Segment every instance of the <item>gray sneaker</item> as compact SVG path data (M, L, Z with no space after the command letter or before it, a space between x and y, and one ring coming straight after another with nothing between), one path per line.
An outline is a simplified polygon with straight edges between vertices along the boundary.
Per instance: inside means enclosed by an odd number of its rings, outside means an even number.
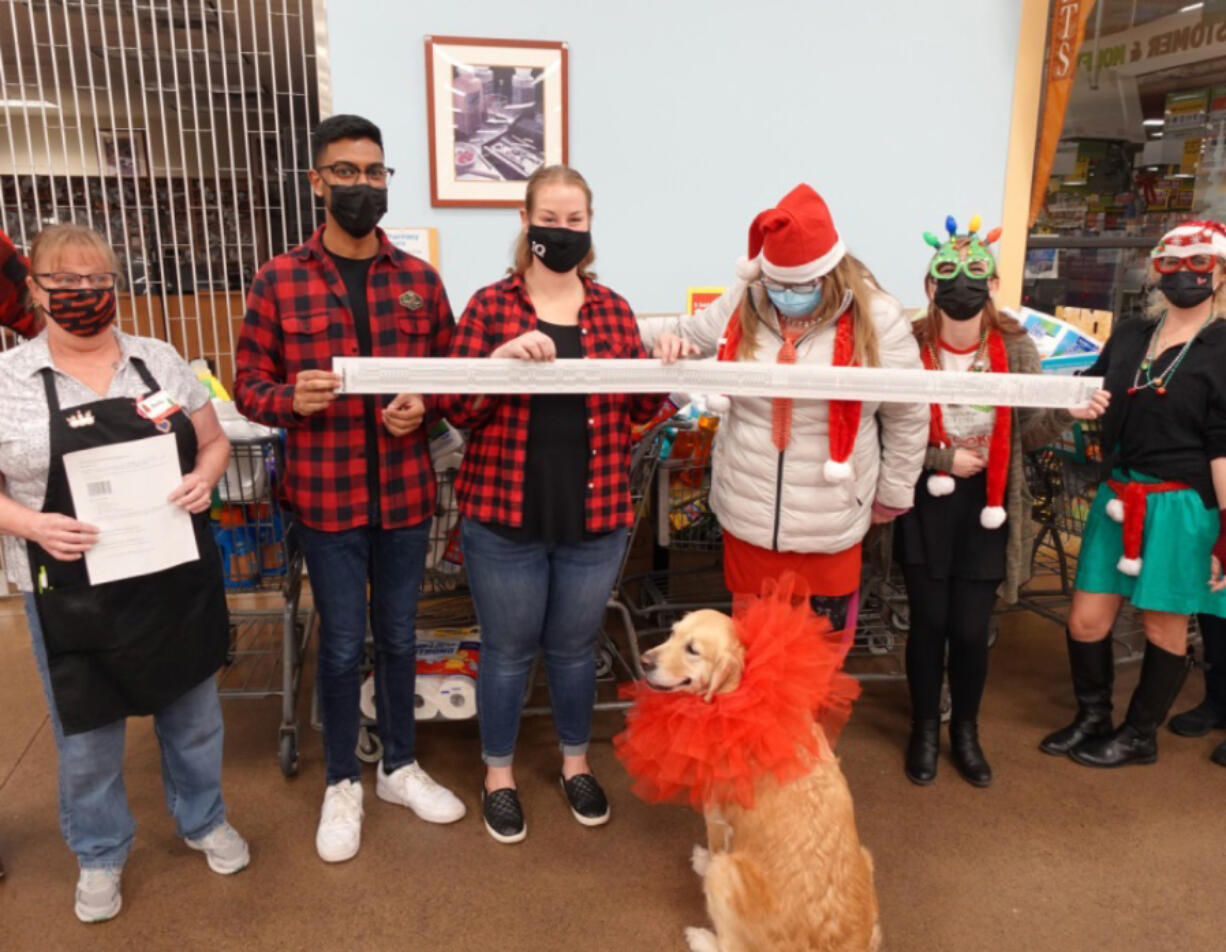
M79 920L85 923L95 923L110 920L119 913L121 906L120 884L123 867L89 867L80 869L75 898L75 913Z
M204 852L210 869L216 873L223 875L230 875L243 869L249 864L250 858L248 844L238 832L227 822L223 822L199 840L185 839L186 844L193 849Z

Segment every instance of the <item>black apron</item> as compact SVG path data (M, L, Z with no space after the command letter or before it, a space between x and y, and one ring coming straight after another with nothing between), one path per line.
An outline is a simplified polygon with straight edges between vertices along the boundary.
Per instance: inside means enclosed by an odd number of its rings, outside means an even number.
M74 734L104 726L129 716L154 714L215 673L225 660L228 644L228 617L219 555L206 512L192 516L200 559L148 575L91 586L84 559L62 563L32 541L27 544L35 599L44 636L52 691L64 734ZM76 517L63 460L66 453L141 439L169 431L175 435L181 471L186 475L196 464L197 441L191 420L182 408L160 422L140 416L134 398L108 398L62 411L60 407L53 370L42 370L50 416L50 463L43 511ZM161 389L142 360L130 358L151 393Z

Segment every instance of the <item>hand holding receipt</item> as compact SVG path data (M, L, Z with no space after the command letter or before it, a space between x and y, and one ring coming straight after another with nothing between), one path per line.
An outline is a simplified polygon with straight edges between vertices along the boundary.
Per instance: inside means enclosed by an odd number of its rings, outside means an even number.
M163 434L64 454L64 465L77 518L99 528L98 542L85 553L86 567L93 585L154 573L200 558L190 513L167 500L183 481L174 434Z

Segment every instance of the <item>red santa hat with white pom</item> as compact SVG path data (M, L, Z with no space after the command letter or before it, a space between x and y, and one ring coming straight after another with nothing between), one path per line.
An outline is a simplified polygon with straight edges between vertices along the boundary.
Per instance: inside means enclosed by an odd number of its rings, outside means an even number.
M800 284L815 281L833 269L846 254L846 248L837 231L825 202L810 186L802 183L785 196L776 207L761 212L750 225L748 253L736 262L737 277L748 284L763 275L779 283Z
M749 229L748 254L737 261L736 272L739 283L743 286L763 276L783 284L801 284L815 282L835 268L846 255L846 248L835 227L826 203L814 189L801 183L785 196L776 207L765 210L755 217ZM829 457L823 464L824 477L831 482L847 480L853 475L848 461L852 454L860 420L860 402L829 400L828 421ZM854 359L854 324L850 311L839 316L833 351L833 366L850 366ZM742 336L738 311L730 320L719 348L719 360L735 360ZM729 409L728 397L709 394L704 401L709 409L721 413Z

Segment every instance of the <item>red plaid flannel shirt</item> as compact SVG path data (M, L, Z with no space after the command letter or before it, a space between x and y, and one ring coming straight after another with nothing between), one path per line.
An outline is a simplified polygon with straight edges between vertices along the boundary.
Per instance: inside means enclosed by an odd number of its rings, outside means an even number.
M529 395L483 396L451 395L438 397L440 409L454 425L470 430L470 439L457 481L457 500L461 514L471 519L516 527L521 526L530 412ZM595 534L631 525L633 519L628 480L631 424L649 421L666 397L662 395L591 394L587 396L590 460L587 488L586 529ZM520 277L514 275L478 291L472 298L457 329L451 355L459 357L486 357L501 344L537 328L537 318ZM634 315L627 302L612 290L585 279L586 298L578 317L585 358L647 358Z
M28 262L17 250L7 235L0 231L0 324L27 338L35 336L41 328L41 318L32 308L26 308L25 289L25 280L28 273Z
M330 370L332 357L358 355L358 342L344 282L322 244L323 225L305 244L272 259L259 270L250 288L242 333L237 348L236 401L241 412L255 421L287 430L286 466L281 488L286 501L308 527L335 532L368 524L367 460L363 400L378 399L383 407L392 397L341 395L325 410L304 418L291 408L296 374L307 369ZM380 230L381 247L368 275L367 290L373 357L445 356L450 348L455 324L441 280L430 264L397 250ZM380 422L378 429L380 514L382 528L399 528L419 523L432 514L436 487L425 425L404 437L393 437ZM434 399L426 395L428 410Z

